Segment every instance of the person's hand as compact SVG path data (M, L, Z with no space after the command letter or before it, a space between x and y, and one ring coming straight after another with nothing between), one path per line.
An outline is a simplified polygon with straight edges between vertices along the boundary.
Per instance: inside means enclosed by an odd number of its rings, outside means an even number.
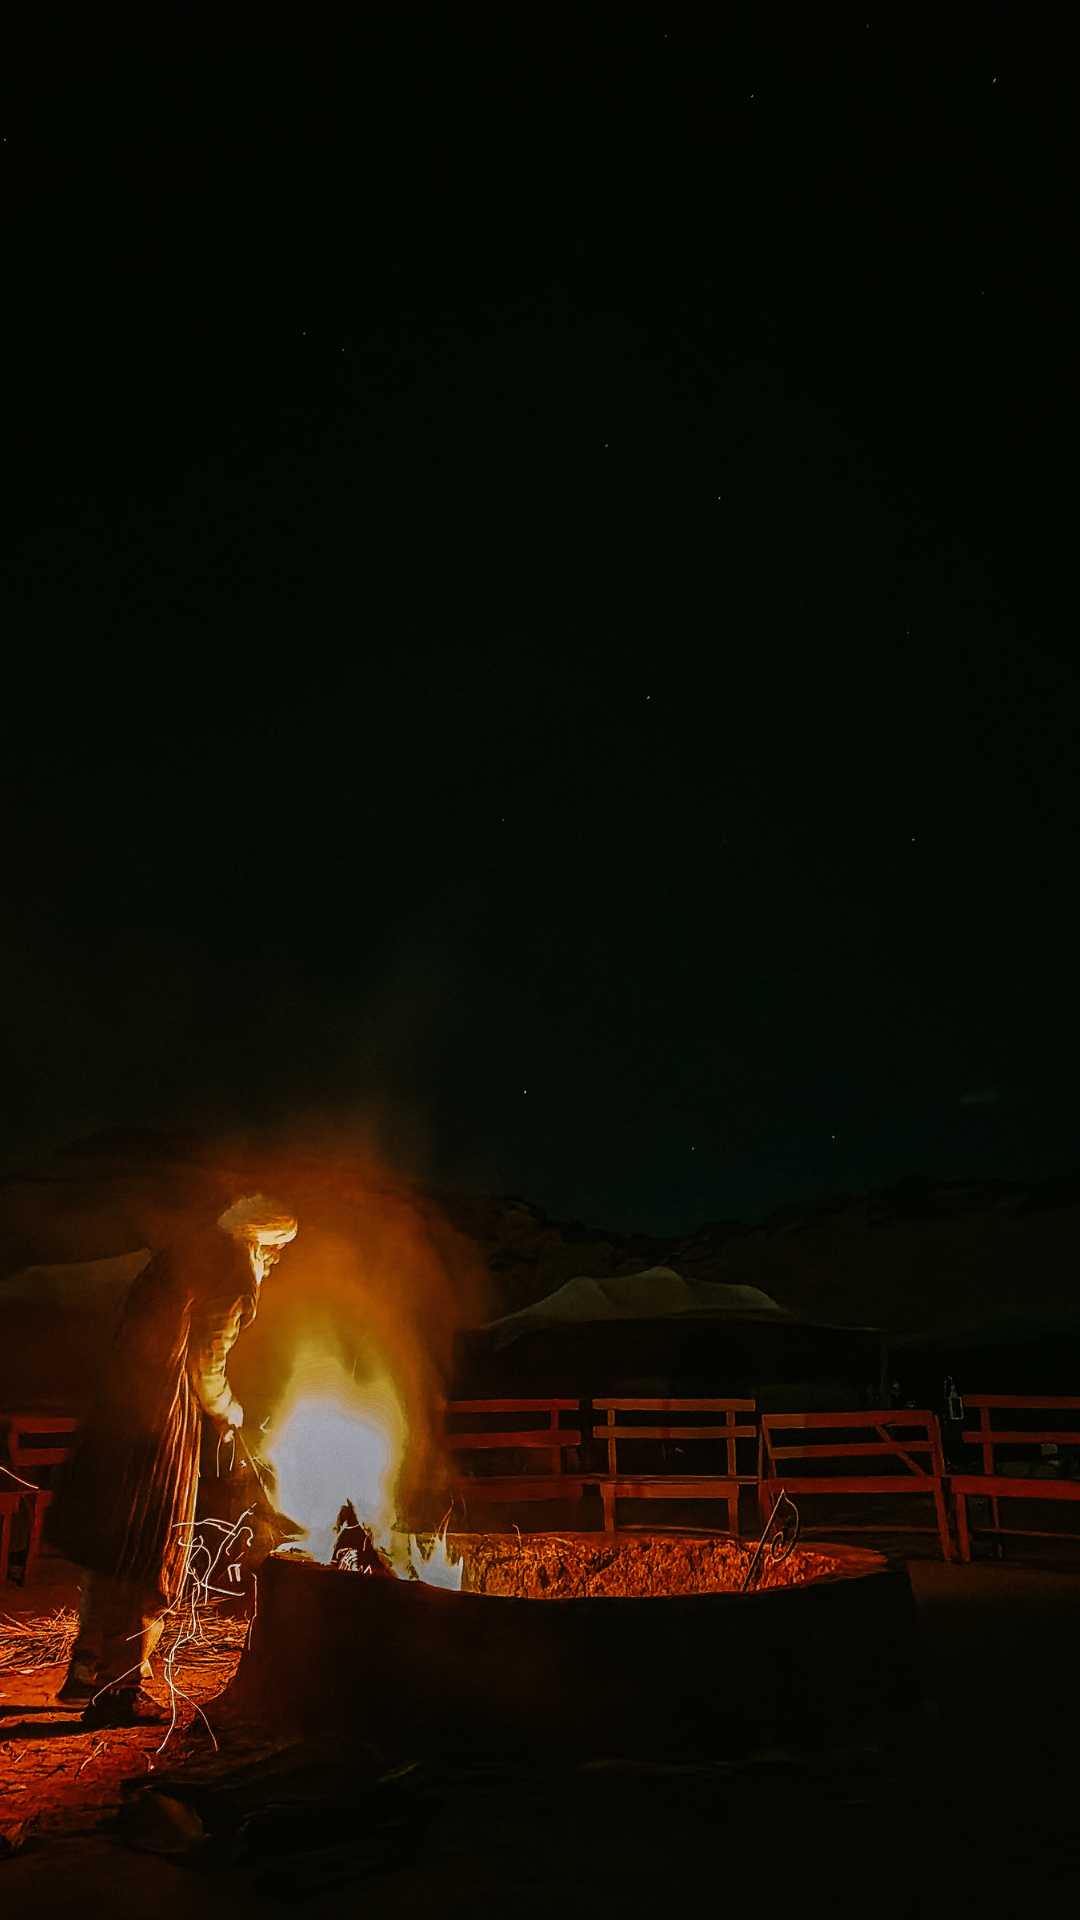
M225 1417L227 1428L239 1432L244 1423L244 1412L242 1406L234 1400Z
M246 1456L246 1461L265 1491L272 1489L276 1484L276 1477L273 1467L258 1450L258 1443L264 1436L260 1433L246 1433L241 1436L242 1451Z

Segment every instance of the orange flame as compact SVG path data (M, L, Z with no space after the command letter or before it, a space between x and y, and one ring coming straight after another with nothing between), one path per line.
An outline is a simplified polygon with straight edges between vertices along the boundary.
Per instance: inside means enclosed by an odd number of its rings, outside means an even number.
M398 1479L408 1437L405 1414L392 1382L382 1373L358 1383L334 1356L309 1348L298 1356L290 1386L274 1421L265 1451L277 1477L278 1504L283 1512L307 1530L304 1548L319 1560L331 1560L337 1516L346 1501L351 1501L360 1521L368 1527L377 1546L389 1548L394 1521Z
M427 1542L395 1531L397 1488L409 1436L404 1408L389 1376L381 1371L358 1383L334 1355L310 1346L298 1355L290 1385L271 1429L264 1452L276 1475L280 1511L306 1529L302 1547L317 1560L330 1563L335 1545L337 1518L348 1501L399 1578L460 1590L464 1563L451 1557L447 1541L447 1523Z

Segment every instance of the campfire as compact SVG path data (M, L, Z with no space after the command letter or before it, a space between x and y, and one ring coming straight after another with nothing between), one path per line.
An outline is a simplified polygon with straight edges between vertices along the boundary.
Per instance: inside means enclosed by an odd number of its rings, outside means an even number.
M836 1572L836 1555L800 1547L780 1561L755 1561L754 1545L721 1536L636 1536L621 1538L510 1533L449 1535L449 1516L435 1535L419 1535L398 1522L398 1489L410 1435L406 1410L388 1372L375 1370L359 1381L335 1357L310 1348L299 1355L291 1383L268 1440L267 1457L275 1472L280 1507L304 1532L280 1553L351 1573L390 1577L458 1591L535 1600L663 1596L743 1591L751 1574L758 1589L795 1585Z
M321 1353L303 1354L266 1444L281 1508L305 1532L268 1556L259 1574L258 1607L229 1698L239 1716L289 1731L334 1729L406 1753L419 1741L503 1752L551 1741L560 1750L647 1753L700 1746L711 1753L891 1711L910 1702L915 1688L914 1608L907 1576L876 1552L828 1543L772 1554L767 1530L759 1543L701 1532L618 1533L420 1530L402 1506L403 1489L416 1482L409 1451L427 1438L410 1432L409 1410L388 1369L371 1368L363 1379Z

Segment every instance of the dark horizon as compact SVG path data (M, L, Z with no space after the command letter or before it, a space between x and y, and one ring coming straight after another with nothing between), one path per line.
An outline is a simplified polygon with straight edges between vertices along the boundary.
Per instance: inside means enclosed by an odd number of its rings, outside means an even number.
M650 1225L633 1212L612 1216L570 1215L542 1205L534 1194L426 1179L405 1167L383 1161L366 1142L356 1142L353 1152L343 1143L284 1142L249 1133L226 1142L196 1133L165 1133L147 1128L120 1128L67 1143L53 1154L27 1154L0 1167L0 1194L56 1184L81 1190L99 1185L106 1193L110 1184L174 1179L189 1168L192 1174L217 1174L255 1184L268 1179L272 1191L289 1196L291 1171L305 1181L315 1177L331 1191L336 1173L350 1192L359 1183L414 1194L472 1232L489 1214L493 1221L514 1209L527 1208L547 1226L590 1235L612 1233L627 1241L657 1244L718 1240L869 1207L876 1221L957 1218L984 1206L1018 1201L1024 1214L1080 1204L1080 1162L1043 1176L951 1175L913 1169L886 1184L860 1190L833 1188L775 1203L757 1212L676 1220Z

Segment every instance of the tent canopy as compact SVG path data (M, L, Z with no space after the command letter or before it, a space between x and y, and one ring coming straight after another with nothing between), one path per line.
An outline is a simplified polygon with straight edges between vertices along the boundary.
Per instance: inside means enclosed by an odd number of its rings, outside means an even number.
M755 1394L762 1405L811 1406L819 1384L824 1405L858 1405L880 1375L879 1336L876 1329L827 1326L789 1312L756 1286L687 1280L668 1267L658 1267L614 1278L576 1277L532 1305L458 1337L457 1374L458 1394L557 1392L591 1395L620 1392L644 1395Z
M84 1404L111 1341L130 1285L153 1256L146 1247L111 1258L82 1262L43 1264L27 1267L0 1280L0 1399L9 1408L39 1409L52 1404L78 1413Z
M500 1349L526 1334L561 1325L579 1325L601 1321L660 1320L683 1315L781 1319L790 1317L771 1297L756 1287L687 1280L670 1268L658 1266L634 1274L604 1279L582 1276L571 1279L548 1296L515 1313L490 1322L483 1330Z

